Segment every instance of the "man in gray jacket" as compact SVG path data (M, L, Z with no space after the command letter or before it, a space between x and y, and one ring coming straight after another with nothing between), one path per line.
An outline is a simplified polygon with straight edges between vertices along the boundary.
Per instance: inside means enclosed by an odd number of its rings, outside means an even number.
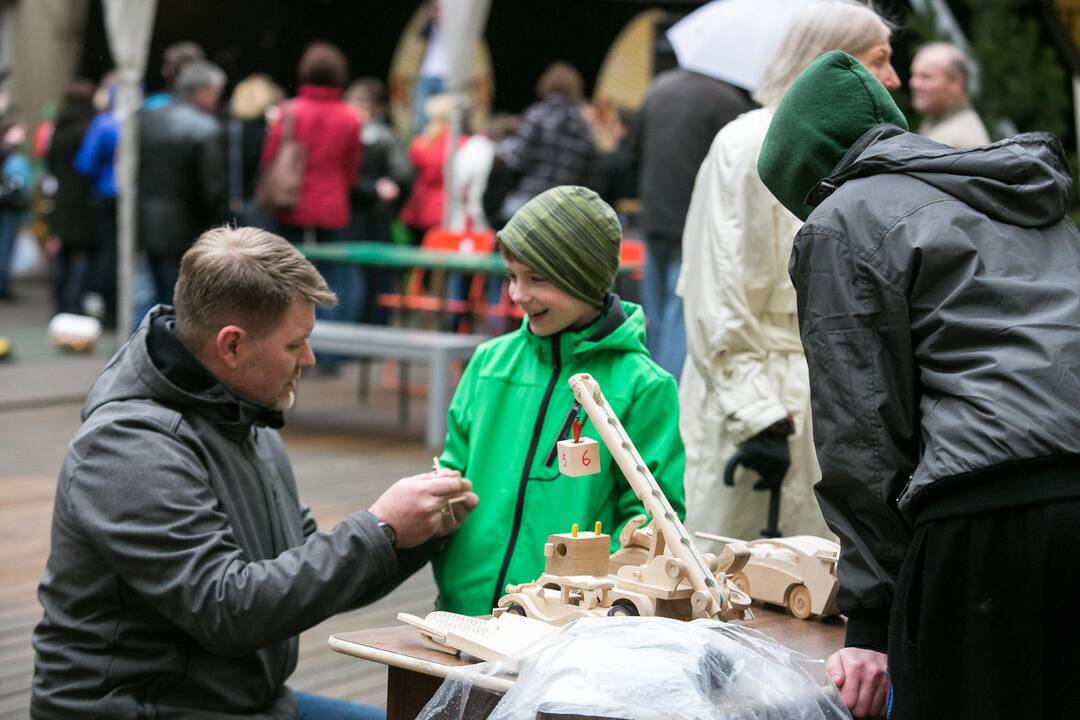
M315 365L308 341L316 306L336 301L317 271L287 241L258 229L224 227L205 232L183 258L174 307L157 306L96 380L86 400L82 427L70 445L57 485L49 558L38 591L45 615L34 631L35 667L31 711L34 718L294 718L303 706L327 700L290 691L284 684L297 662L298 634L333 614L376 601L425 563L457 524L447 501L460 495L469 511L478 503L469 481L452 472L429 473L397 481L366 511L354 512L328 531L318 531L309 509L301 502L279 433L302 370Z
M1034 132L972 150L956 150L903 130L904 120L884 88L852 57L835 51L818 58L789 89L774 116L759 159L759 176L774 195L805 223L796 237L789 267L798 298L799 325L811 376L814 437L823 477L816 489L824 516L841 541L839 602L848 619L845 647L830 659L826 667L855 716L877 714L887 703L891 718L1059 718L1075 716L1080 699L1079 617L1080 571L1074 552L1080 545L1080 234L1067 214L1071 180L1061 145L1052 135Z

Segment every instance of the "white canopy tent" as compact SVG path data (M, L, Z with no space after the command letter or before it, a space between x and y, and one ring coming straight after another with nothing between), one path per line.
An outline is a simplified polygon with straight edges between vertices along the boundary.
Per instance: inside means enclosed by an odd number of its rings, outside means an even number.
M484 31L490 7L490 0L441 0L441 21L445 31L449 58L449 72L444 90L453 97L453 109L444 170L446 200L442 224L447 227L449 218L454 216L454 209L461 201L460 194L454 189L452 168L459 138L462 132L464 119L467 114L467 98L468 84L472 77L473 49Z
M133 323L133 285L136 227L137 180L138 162L137 113L141 105L141 84L144 77L158 0L104 0L104 12L107 38L116 68L118 87L116 113L120 123L120 140L116 160L116 182L118 195L117 282L117 327L121 338L131 331Z
M118 327L121 333L129 333L133 325L133 285L136 238L137 175L138 171L137 113L141 105L140 87L144 77L158 0L104 0L106 31L118 78L117 115L121 125L119 146L116 160L118 201L118 261L117 274L118 296ZM490 0L442 0L442 20L446 32L450 66L446 90L455 98L451 134L445 167L447 198L444 221L460 201L453 189L451 167L466 111L468 85L472 76L473 49L483 32L490 8Z

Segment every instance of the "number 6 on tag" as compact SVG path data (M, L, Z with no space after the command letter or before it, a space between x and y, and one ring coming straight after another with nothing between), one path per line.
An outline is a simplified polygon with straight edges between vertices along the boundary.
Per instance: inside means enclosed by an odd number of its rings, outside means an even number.
M565 475L573 477L601 473L598 442L589 438L582 438L576 441L571 439L559 441L557 445L560 471Z

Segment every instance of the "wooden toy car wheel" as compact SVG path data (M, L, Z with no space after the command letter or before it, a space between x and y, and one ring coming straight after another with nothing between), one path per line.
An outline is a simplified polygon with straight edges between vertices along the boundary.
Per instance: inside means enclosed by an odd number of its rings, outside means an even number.
M802 619L807 619L811 614L811 596L810 592L805 585L794 585L788 592L787 599L787 606L789 611L795 618Z
M609 608L607 615L617 617L638 616L639 613L636 607L632 603L619 602Z
M729 575L730 578L737 588L748 595L750 594L750 584L746 574L740 571L737 571Z

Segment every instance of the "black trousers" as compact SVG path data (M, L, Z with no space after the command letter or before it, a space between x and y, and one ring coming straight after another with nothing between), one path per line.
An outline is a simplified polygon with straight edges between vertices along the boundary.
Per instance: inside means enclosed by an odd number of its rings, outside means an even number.
M86 290L100 293L104 301L105 309L105 317L102 323L107 327L115 327L117 316L117 231L117 198L94 197L91 204L96 248L88 261Z
M897 584L890 622L889 669L892 688L890 720L1035 719L1080 718L1080 500L1070 499L1019 506L980 514L931 521L917 527Z

